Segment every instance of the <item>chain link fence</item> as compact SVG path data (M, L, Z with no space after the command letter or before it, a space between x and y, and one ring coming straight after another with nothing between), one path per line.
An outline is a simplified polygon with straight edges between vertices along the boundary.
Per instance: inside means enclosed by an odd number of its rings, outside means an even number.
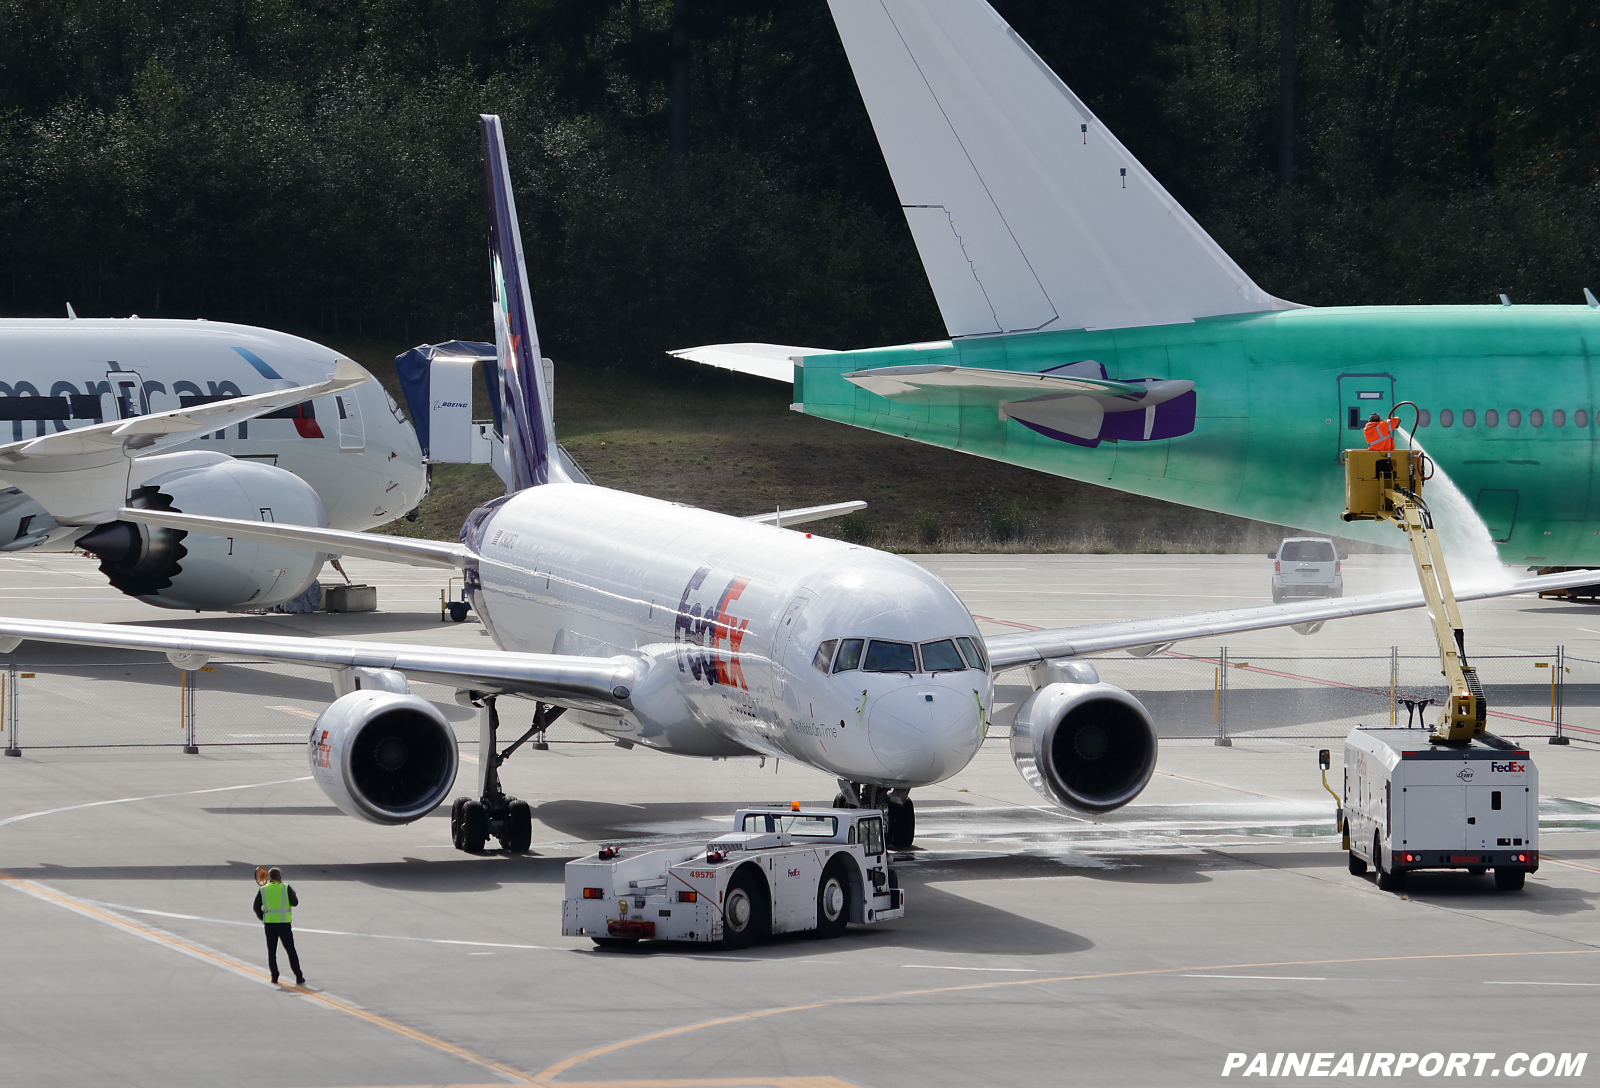
M124 656L86 649L79 660L0 659L0 742L10 755L31 749L301 745L306 743L313 722L334 696L327 669L248 659L216 659L197 671L180 672L161 655ZM1102 679L1132 692L1150 710L1162 738L1216 738L1220 744L1237 737L1341 738L1355 725L1431 728L1445 693L1436 655L1389 654L1311 657L1254 655L1238 660L1223 649L1214 657L1171 650L1145 658L1115 656L1092 659ZM1532 739L1557 736L1600 743L1600 661L1572 656L1557 646L1548 654L1473 656L1489 705L1489 730L1502 736ZM478 744L481 712L456 703L451 687L413 681L413 691L439 706L464 747ZM992 739L1003 739L1015 706L1029 693L1013 673L1001 679ZM501 705L501 740L515 738L532 722L533 702L507 699ZM550 744L613 743L577 725L558 718L545 735Z
M0 658L0 742L9 755L32 749L51 749L305 745L318 716L334 697L330 670L254 659L217 659L194 671L179 671L162 656L144 655L134 658L89 657L71 661L18 661ZM411 680L412 691L435 704L448 719L463 749L479 742L480 710L456 703L454 687ZM501 702L501 739L515 738L532 723L533 702L509 698ZM557 719L545 733L548 743L613 743L577 725Z
M1355 726L1431 729L1446 691L1437 655L1401 654L1397 647L1386 654L1306 657L1268 655L1230 656L1225 647L1212 657L1171 650L1145 658L1110 656L1091 660L1103 681L1128 689L1150 710L1161 738L1215 738L1224 745L1234 737L1342 738ZM1547 654L1473 655L1468 660L1477 670L1489 704L1488 731L1510 738L1564 737L1600 742L1600 662L1567 655L1561 646ZM1000 687L997 700L1011 705L995 717L1003 726L1030 689L1013 683Z

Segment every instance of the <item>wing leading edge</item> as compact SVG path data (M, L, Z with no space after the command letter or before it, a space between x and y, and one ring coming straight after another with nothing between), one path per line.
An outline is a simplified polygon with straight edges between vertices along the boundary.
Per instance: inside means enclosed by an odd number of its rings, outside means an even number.
M1227 610L995 636L985 640L992 667L997 671L1049 660L1160 645L1171 642L1289 626L1318 626L1327 621L1422 607L1425 603L1420 590ZM1518 579L1501 588L1456 591L1458 601L1470 601L1593 584L1596 572L1589 570Z
M182 667L193 668L213 655L240 654L337 670L354 667L400 671L411 678L460 687L532 696L558 705L616 715L625 711L644 665L629 657L606 658L493 651L468 651L428 646L184 630L134 625L0 619L0 645L8 652L28 640L162 652L182 659Z

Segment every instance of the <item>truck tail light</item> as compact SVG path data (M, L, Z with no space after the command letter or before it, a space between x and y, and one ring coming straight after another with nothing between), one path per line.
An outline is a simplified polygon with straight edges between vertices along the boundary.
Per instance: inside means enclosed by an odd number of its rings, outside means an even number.
M1281 563L1278 561L1274 561L1274 573L1281 573Z
M597 900L605 898L605 893L602 888L592 887L585 887L583 890L583 898L586 900Z
M1342 565L1340 561L1336 561L1334 569L1334 574L1340 574L1342 570Z
M677 901L687 903L692 903L697 901L698 895L697 891L679 890L677 894Z

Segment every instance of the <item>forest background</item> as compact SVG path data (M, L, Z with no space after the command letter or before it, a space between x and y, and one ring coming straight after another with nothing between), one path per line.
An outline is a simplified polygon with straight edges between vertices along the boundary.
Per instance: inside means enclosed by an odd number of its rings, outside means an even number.
M661 354L666 348L746 339L842 348L937 338L944 332L824 0L0 0L0 313L55 316L69 300L81 315L208 316L364 345L365 362L418 342L490 335L477 112L503 115L546 354L580 365L574 407L620 383L683 393L728 391ZM1582 288L1600 282L1600 15L1574 0L1284 0L1295 22L1291 172L1281 160L1281 6L1254 0L993 0L997 9L1264 288L1307 304L1582 301ZM988 486L964 538L1026 536L1050 508L1107 510L1081 485L1046 486L1008 477ZM933 544L956 514L921 508L914 497L849 530L868 537L899 532ZM1161 522L1159 510L1120 511L1128 532ZM756 496L724 487L706 499L709 505L748 503ZM1213 544L1227 518L1186 529ZM859 447L866 464L889 447Z

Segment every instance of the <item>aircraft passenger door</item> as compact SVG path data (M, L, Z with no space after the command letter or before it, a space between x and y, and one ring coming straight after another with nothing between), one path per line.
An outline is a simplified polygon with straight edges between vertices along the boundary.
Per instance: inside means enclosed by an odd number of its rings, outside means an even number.
M350 451L363 451L365 446L364 430L359 402L351 389L341 393L335 394L333 398L337 412L340 449Z
M149 412L149 403L142 378L136 371L126 370L107 371L106 377L107 389L101 396L103 419L108 420L132 418Z
M1375 411L1382 417L1395 402L1394 377L1387 373L1346 373L1338 376L1338 413L1332 418L1337 442L1335 457L1346 448L1365 448L1364 427L1370 415Z
M1513 532L1519 503L1519 491L1514 489L1481 489L1477 494L1475 507L1494 543L1504 543L1509 541Z
M796 646L795 637L801 625L803 612L813 595L808 591L802 590L785 610L773 639L771 654L774 670L774 698L782 703L786 690L785 679L786 671L797 668L798 652L804 648Z

